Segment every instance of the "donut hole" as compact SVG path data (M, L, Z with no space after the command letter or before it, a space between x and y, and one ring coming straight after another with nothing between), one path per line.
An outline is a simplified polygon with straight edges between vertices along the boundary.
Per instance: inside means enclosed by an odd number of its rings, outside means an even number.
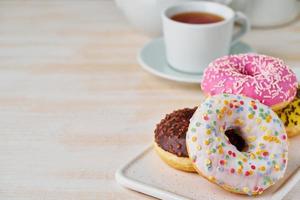
M243 152L247 152L248 148L248 146L246 142L241 135L242 135L242 130L241 132L240 128L231 128L225 131L225 135L226 135L230 143L235 146L238 151Z
M241 69L239 69L239 73L240 73L247 76L251 76L251 77L255 76L257 72L254 67L249 64L247 64Z

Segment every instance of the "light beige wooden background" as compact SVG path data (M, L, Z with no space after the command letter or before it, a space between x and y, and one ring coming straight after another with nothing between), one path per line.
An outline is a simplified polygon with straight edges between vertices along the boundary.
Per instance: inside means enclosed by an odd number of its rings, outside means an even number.
M179 108L197 105L202 97L199 85L181 84L161 79L145 72L140 68L136 60L137 51L150 39L131 29L111 0L85 1L70 1L66 0L46 1L9 1L1 0L0 5L0 199L46 199L151 199L151 198L122 188L114 181L114 173L117 168L150 143L154 126L166 112ZM275 29L253 30L244 40L250 44L259 52L283 58L288 64L300 67L300 25L299 21L288 26ZM300 184L287 196L286 200L299 199L300 193Z

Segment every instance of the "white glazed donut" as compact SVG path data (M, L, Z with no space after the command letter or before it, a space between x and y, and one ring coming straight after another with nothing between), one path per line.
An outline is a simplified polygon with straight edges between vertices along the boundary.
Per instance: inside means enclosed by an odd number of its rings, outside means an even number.
M232 94L219 94L219 95L208 97L205 101L196 111L191 119L187 135L187 148L196 170L203 176L212 182L232 192L251 195L259 194L283 177L287 164L288 148L287 137L284 126L279 118L270 108L251 98ZM231 129L240 129L240 135L246 142L246 148L242 151L238 151L236 147L231 144L224 131Z

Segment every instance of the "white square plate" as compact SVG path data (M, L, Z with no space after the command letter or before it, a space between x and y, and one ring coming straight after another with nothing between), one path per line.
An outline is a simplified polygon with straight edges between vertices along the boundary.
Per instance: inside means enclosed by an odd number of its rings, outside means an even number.
M117 171L116 174L116 180L125 187L160 199L177 200L195 199L212 200L227 200L254 199L254 197L235 194L225 191L216 185L209 182L205 179L195 173L188 173L173 169L164 163L158 156L154 150L152 145L140 153ZM300 149L300 135L290 139L289 152L289 157L287 170L284 178L268 189L261 195L255 197L255 199L264 200L268 199L277 200L282 199L293 187L300 179L300 159L299 155Z

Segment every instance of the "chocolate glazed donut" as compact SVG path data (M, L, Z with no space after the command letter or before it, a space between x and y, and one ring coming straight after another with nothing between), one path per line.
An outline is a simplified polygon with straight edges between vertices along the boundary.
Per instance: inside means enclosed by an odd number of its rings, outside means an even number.
M186 146L186 133L188 129L190 119L193 115L197 108L197 107L193 108L186 108L178 110L166 115L156 127L155 132L154 130L155 136L155 148L160 157L168 164L172 167L181 170L189 172L195 172L195 171L189 158Z
M193 167L192 163L189 158L186 146L186 133L188 129L190 120L197 108L198 107L192 108L187 108L176 110L171 113L166 115L156 127L155 132L155 140L154 145L156 150L158 154L166 163L172 167L183 171L192 172L196 172ZM225 133L231 143L239 150L246 148L245 141L240 137L239 130L231 129L225 132Z

